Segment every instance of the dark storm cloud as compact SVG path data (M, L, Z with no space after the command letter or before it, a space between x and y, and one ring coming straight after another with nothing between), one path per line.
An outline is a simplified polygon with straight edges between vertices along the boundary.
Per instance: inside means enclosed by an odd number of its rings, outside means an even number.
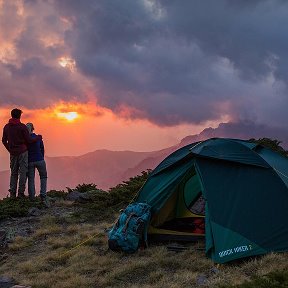
M264 122L271 106L272 120L276 122L284 115L275 110L288 103L285 93L288 73L286 64L288 43L285 30L288 23L288 3L284 1L229 1L225 0L187 1L162 0L154 1L106 1L61 1L56 3L62 14L73 22L73 29L66 33L66 40L72 48L73 54L82 72L96 81L99 92L99 103L115 110L124 104L143 111L142 115L161 125L171 125L183 122L191 122L198 123L202 121L217 119L224 113L236 119L247 118ZM141 117L136 112L135 117Z
M201 1L165 1L161 1L167 12L169 25L173 29L180 35L188 40L196 41L204 51L208 53L228 58L242 74L247 79L255 80L255 78L266 76L271 70L271 64L277 66L277 75L280 77L285 75L284 79L287 80L287 71L285 63L281 64L279 60L285 60L288 43L288 38L284 36L288 20L288 3L284 1L227 1L215 1L211 0Z
M60 57L67 54L68 49L65 47L63 38L64 34L63 23L59 16L55 17L55 8L47 2L41 1L24 1L24 6L18 5L21 2L4 1L0 14L0 22L6 25L0 27L0 104L4 106L13 105L24 106L30 108L43 108L56 103L62 100L67 101L71 100L86 101L87 99L82 84L82 80L76 75L68 70L61 67L58 63Z
M288 24L288 2L278 0L244 1L228 0L185 0L181 1L167 0L80 0L38 1L23 1L27 16L23 19L14 11L19 29L18 35L13 29L13 40L20 63L1 63L0 70L4 72L3 90L15 103L17 94L24 103L35 104L26 93L33 93L32 88L36 82L37 92L45 90L44 96L39 96L38 105L44 105L57 99L69 100L71 96L78 101L87 101L85 94L86 81L92 84L94 93L97 97L97 103L120 113L124 108L131 107L129 117L146 118L160 125L173 125L183 123L200 123L209 120L218 120L225 116L236 121L247 120L276 126L286 122L288 66L286 28ZM70 73L60 69L55 62L63 55L69 55L77 62L77 73ZM51 45L44 44L42 37L64 40ZM6 21L12 21L13 9L6 7L11 16ZM1 97L2 104L9 101Z
M38 108L45 107L45 105L50 105L60 100L70 100L77 97L77 95L81 95L81 91L78 86L74 83L72 79L66 77L67 72L60 68L56 69L46 65L38 58L29 58L19 67L12 65L0 65L0 72L2 67L2 69L10 73L0 79L1 92L0 105L24 105L31 108ZM9 80L13 78L13 82Z

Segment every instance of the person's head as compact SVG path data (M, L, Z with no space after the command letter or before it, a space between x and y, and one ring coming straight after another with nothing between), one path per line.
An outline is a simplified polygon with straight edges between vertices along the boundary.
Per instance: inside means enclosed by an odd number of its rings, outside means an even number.
M29 132L29 134L33 133L34 129L34 127L33 123L27 123L26 126Z
M17 108L13 108L15 109L11 110L11 117L16 119L20 119L22 112L23 114L22 110L21 110Z

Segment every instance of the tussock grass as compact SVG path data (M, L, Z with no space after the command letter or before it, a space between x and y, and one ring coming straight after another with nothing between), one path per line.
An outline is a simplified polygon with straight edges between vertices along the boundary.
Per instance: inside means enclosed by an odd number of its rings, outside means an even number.
M277 254L273 253L263 256L223 265L217 265L205 257L204 251L198 251L198 243L184 251L178 253L166 250L165 245L152 245L147 249L139 251L134 254L115 253L108 250L107 243L106 229L112 225L118 215L118 210L129 203L146 176L141 180L137 179L119 186L108 193L94 190L98 202L73 204L62 199L53 204L53 208L47 210L46 215L40 216L33 229L33 233L26 237L16 237L5 252L8 254L8 259L0 263L0 274L12 277L22 284L38 288L109 287L129 288L136 287L158 288L169 287L204 287L227 288L231 287L244 288L288 288L288 253ZM91 186L82 184L80 188L83 193ZM53 191L54 195L63 196L62 192Z
M15 237L14 241L9 245L9 249L12 251L17 251L30 247L34 245L34 242L32 238L30 237L24 237L18 236L16 237Z
M50 235L53 234L61 233L62 231L62 227L59 227L56 223L55 225L48 227L44 227L37 230L33 236L35 239L38 238L42 238L43 236L45 237L50 234Z
M0 266L0 274L14 277L19 283L35 287L123 287L127 288L134 287L150 287L154 288L173 287L233 287L233 285L253 285L254 282L261 285L259 281L263 281L265 285L272 281L279 284L280 274L275 274L275 271L283 271L288 270L288 253L278 254L274 253L240 262L223 265L217 265L210 260L206 258L203 251L197 251L193 246L189 249L179 253L168 251L164 245L155 245L131 255L120 253L115 253L108 250L106 233L102 230L111 225L111 222L102 222L98 224L88 223L69 223L64 226L56 220L57 218L46 215L41 219L39 228L29 237L17 237L9 247L10 254L8 260ZM197 281L202 274L206 277L205 283L200 285ZM259 287L257 286L234 286L241 288ZM282 274L285 282L286 273ZM81 246L76 246L85 241ZM217 272L211 272L214 268ZM270 286L259 286L265 288Z

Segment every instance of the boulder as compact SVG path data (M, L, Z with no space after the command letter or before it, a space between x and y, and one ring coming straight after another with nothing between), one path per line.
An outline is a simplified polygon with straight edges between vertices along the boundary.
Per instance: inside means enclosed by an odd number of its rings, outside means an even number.
M92 199L88 192L82 193L76 190L71 190L73 191L70 191L66 197L66 200L71 201L84 202L91 201Z
M3 288L9 288L16 284L14 279L10 277L4 276L0 276L0 287Z

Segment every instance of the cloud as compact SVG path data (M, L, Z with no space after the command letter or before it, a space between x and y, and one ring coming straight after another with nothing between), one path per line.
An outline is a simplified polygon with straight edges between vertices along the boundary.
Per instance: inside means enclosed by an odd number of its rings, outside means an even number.
M146 118L159 125L168 126L184 123L198 124L207 121L220 121L223 117L235 121L251 121L272 126L284 126L288 119L286 111L287 103L288 64L286 28L288 23L288 2L278 0L248 1L208 0L203 1L143 0L139 1L129 0L89 0L83 1L73 0L21 1L16 10L11 1L4 1L0 22L5 24L11 31L11 36L7 43L13 46L14 54L0 62L1 81L0 104L21 104L30 107L44 107L58 100L65 101L72 100L84 103L93 97L97 103L124 117L135 118ZM64 56L76 61L76 70L72 73L57 64L57 59ZM1 26L0 35L5 35Z
M34 108L44 107L61 100L66 100L68 101L80 98L85 99L78 79L75 79L72 74L67 75L67 72L62 69L52 67L44 63L41 58L34 57L23 61L19 67L12 65L0 65L0 68L5 76L0 79L1 91L0 105L23 105L27 107Z
M69 101L74 100L83 101L87 101L87 81L80 75L76 73L72 73L59 65L58 60L61 56L66 55L69 51L63 40L65 29L62 27L66 24L60 19L59 15L55 16L55 7L44 1L4 1L1 12L0 21L5 22L5 26L1 26L0 31L0 40L5 39L3 44L0 45L0 71L1 75L0 82L1 87L0 98L0 104L5 106L12 105L24 106L28 108L44 108L58 101ZM10 34L10 38L5 36ZM10 49L14 53L9 52Z
M232 123L220 123L218 127L214 128L206 128L200 133L196 135L188 136L182 139L182 144L186 145L190 143L216 137L223 137L243 139L247 139L247 140L252 138L256 139L263 138L268 138L280 141L282 146L286 149L288 149L288 128L277 128L262 124L256 124L250 121L240 121L236 123L230 122Z

